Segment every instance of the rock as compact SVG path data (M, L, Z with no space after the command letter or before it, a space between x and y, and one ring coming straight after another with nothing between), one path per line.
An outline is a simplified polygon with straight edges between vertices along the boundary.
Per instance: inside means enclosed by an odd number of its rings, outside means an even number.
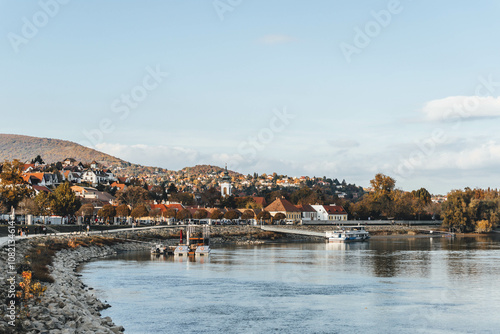
M124 332L124 330L125 330L123 326L113 326L115 327L111 327L110 329L113 333L118 334Z

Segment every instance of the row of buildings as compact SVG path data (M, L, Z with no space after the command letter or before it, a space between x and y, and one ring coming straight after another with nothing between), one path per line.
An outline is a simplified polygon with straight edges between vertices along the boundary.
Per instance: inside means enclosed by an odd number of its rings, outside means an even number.
M236 209L232 210L224 208L209 208L197 206L185 206L179 203L166 202L161 204L149 204L151 217L141 217L140 220L168 220L167 211L172 209L178 212L185 210L189 211L189 218L180 218L184 219L204 220L208 221L220 218L214 218L214 212L219 211L224 214L230 211L236 211L242 220L252 220L257 223L259 214L264 210L268 212L272 218L280 217L282 221L292 224L298 223L311 224L334 224L337 222L348 220L348 214L342 207L334 204L330 205L303 205L297 206L283 198L278 198L263 209ZM199 214L204 210L204 214Z

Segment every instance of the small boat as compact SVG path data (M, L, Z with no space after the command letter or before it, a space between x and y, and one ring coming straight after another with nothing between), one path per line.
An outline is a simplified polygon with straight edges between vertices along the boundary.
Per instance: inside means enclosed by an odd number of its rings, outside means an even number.
M204 226L203 231L203 237L192 237L194 230L193 226L188 226L186 234L186 244L183 243L183 235L181 230L180 237L180 243L175 247L174 254L176 256L208 256L211 251L209 244L210 235L208 226Z
M346 242L365 241L370 238L369 232L365 230L365 226L342 226L337 230L326 232L326 236L330 242Z
M166 251L167 247L166 247L162 244L157 244L153 246L152 245L151 252L153 254L164 254Z

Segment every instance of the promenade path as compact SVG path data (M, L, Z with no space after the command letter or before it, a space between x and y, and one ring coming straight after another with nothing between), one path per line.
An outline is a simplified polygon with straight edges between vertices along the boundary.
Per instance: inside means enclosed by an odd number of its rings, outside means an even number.
M136 232L144 230L148 230L184 227L188 225L161 225L159 226L155 226L139 227L129 228L115 229L99 231L89 231L88 235L101 235L113 233L128 232ZM41 237L55 236L72 235L85 235L88 233L85 231L81 233L73 232L67 232L63 233L57 232L56 234L52 228L52 233L50 230L47 235L39 234L31 234L27 236L20 236L18 235L14 236L14 240L17 241L30 238ZM0 237L0 249L8 244L9 236L5 237Z

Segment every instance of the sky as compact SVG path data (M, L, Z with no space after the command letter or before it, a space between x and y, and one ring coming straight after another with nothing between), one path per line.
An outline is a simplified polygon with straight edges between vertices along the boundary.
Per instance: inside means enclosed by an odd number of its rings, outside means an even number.
M291 176L325 176L367 187L376 173L383 173L397 180L396 187L408 191L424 187L434 194L444 194L453 189L499 187L500 147L500 84L499 1L372 1L216 0L204 1L50 0L30 1L0 0L0 99L1 113L0 132L69 140L136 163L175 170L198 164L219 165L243 173L276 173Z

